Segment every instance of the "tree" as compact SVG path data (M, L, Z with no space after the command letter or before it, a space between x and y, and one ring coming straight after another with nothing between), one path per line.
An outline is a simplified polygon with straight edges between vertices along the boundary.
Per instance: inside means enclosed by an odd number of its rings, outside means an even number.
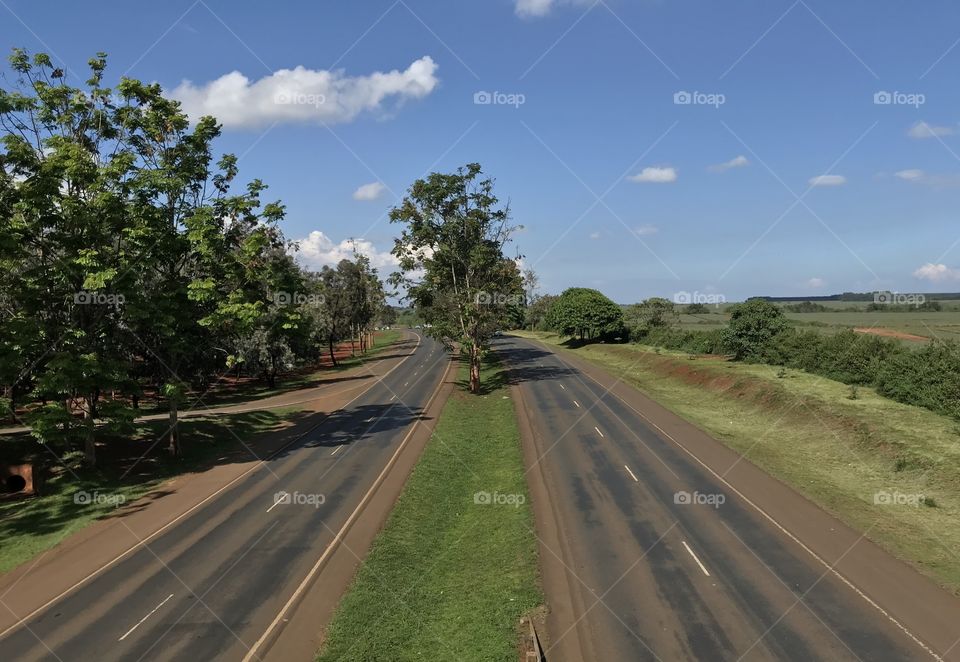
M562 335L579 337L580 340L614 336L623 329L623 313L620 307L597 290L586 288L569 288L562 293L552 305L547 321L551 328Z
M547 295L539 296L528 305L525 311L524 327L530 330L544 331L549 328L547 321L552 307L558 298L557 295Z
M399 259L401 271L392 278L394 284L406 286L407 295L428 327L427 333L447 345L457 344L468 356L470 370L469 387L472 393L479 393L481 360L494 333L505 325L512 307L523 300L522 279L515 261L505 257L504 248L514 230L509 224L509 207L499 207L492 179L481 179L482 170L479 164L471 163L450 174L434 173L414 183L401 204L390 211L391 222L403 225L401 236L396 239L393 254Z
M758 357L769 345L772 340L788 328L788 323L781 307L762 299L751 299L746 302L739 304L733 308L729 325L725 332L725 340L733 350L736 360Z
M627 307L624 313L624 323L633 335L642 336L653 330L672 327L677 324L679 317L672 302L666 299L658 297L652 297L638 304L633 304Z

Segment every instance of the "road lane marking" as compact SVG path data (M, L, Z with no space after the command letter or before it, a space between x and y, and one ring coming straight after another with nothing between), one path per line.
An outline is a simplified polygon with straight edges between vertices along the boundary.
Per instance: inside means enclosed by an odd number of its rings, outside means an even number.
M266 511L268 513L272 511L275 507L281 503L283 503L283 497L279 498L281 499L276 499L272 506ZM287 492L280 492L285 496L287 496Z
M636 476L635 475L627 465L623 465L627 472L628 472L635 482L639 482Z
M683 545L686 550L691 556L695 561L702 571L707 577L711 576L707 569L701 561L686 542L687 541L681 541Z
M573 401L575 405L579 408L582 406L575 400Z
M561 389L566 390L564 385L562 384L559 385Z
M408 386L409 382L410 381L406 382L405 382L403 386L406 387Z
M390 399L391 402L396 399L396 395L393 395Z
M171 594L165 599L145 616L136 624L122 636L117 641L123 641L128 636L142 624L152 615L171 599L175 594Z
M343 447L342 445L338 445L333 451L330 455L332 456L337 454Z
M605 437L602 432L601 432L597 426L594 426L594 428L599 435L603 438L605 438Z

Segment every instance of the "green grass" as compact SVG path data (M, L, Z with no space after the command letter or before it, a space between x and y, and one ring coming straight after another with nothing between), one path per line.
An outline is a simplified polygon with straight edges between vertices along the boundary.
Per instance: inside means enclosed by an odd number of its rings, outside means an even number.
M609 370L746 457L755 464L791 486L894 554L956 593L960 593L960 469L960 425L949 418L883 398L869 388L859 387L856 399L850 399L850 386L791 369L778 378L779 367L735 363L635 345L589 345L570 351ZM874 504L874 494L883 491L926 496L932 505L902 506ZM561 340L553 334L512 333L558 346Z
M513 405L498 366L487 366L481 376L489 387L483 395L472 396L457 389L443 410L434 433L390 517L333 618L318 661L391 661L435 659L515 662L517 654L519 618L543 603L538 581L536 546ZM474 503L476 492L521 495L525 502L519 505Z
M82 466L79 452L66 453L62 457L66 466L60 465L44 485L41 496L24 500L0 502L0 573L6 572L50 549L70 535L98 519L110 516L115 510L114 501L129 503L157 489L153 496L162 495L164 482L178 475L204 469L214 463L225 460L224 455L243 449L238 437L248 443L254 435L272 429L294 415L295 409L272 410L219 416L215 418L190 418L180 422L183 445L183 458L173 459L162 450L163 442L127 475L121 475L136 457L135 452L129 454L130 462L113 464L105 463L104 468L90 469ZM166 433L166 421L151 421L138 425L133 438L107 440L107 448L136 444L142 454L158 436ZM112 502L77 504L74 495L82 491L92 495L96 492L109 498Z

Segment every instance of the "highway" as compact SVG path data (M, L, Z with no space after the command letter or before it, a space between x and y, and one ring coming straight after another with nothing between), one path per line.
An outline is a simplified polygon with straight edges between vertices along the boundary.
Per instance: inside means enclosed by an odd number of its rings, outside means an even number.
M261 657L275 633L292 615L283 609L364 499L437 390L450 359L438 342L413 336L396 348L413 353L342 410L316 417L318 426L301 440L283 450L172 526L12 629L0 641L0 658L7 660L237 660Z
M581 660L832 660L882 661L960 659L960 602L927 580L783 485L633 389L581 360L527 340L505 338L495 347L511 368L521 417L549 611L545 636L546 658L551 662Z

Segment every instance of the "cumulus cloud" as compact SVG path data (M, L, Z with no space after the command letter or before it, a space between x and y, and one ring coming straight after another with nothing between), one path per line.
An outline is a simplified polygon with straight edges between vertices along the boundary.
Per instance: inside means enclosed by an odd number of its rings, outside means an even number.
M655 226L647 224L639 226L633 229L634 233L639 236L647 236L655 234L660 230Z
M646 167L640 173L628 177L628 180L639 183L674 183L677 179L677 171L672 167Z
M306 267L318 269L324 266L334 266L344 259L353 259L355 246L357 252L369 258L372 266L383 272L392 270L398 266L398 260L388 251L380 251L370 241L363 239L346 239L336 243L321 231L313 231L307 237L296 240L300 250L293 253L297 260Z
M919 121L912 126L908 131L908 135L912 138L920 139L940 137L952 135L956 132L953 127L943 126L933 126L923 121Z
M742 155L738 155L732 159L723 163L712 165L707 168L712 172L724 172L731 169L748 166L750 163L746 157Z
M600 239L602 233L598 232L593 232L591 233L590 233L589 237L591 240L595 240Z
M377 181L360 186L353 194L353 199L360 201L369 201L374 200L380 197L386 189L385 185L381 182Z
M944 264L926 263L912 273L915 278L926 280L933 282L943 282L960 280L960 269L953 269Z
M555 7L561 5L572 5L589 6L594 4L597 0L515 0L515 12L518 16L526 18L533 18L545 16Z
M826 281L824 279L817 277L813 277L808 280L806 284L808 288L814 289L818 289L823 287L826 285Z
M173 90L172 96L180 101L186 113L194 120L204 115L213 115L227 128L245 128L261 126L274 122L297 123L319 122L334 123L350 121L362 112L380 110L386 100L402 101L428 96L440 82L436 75L437 65L428 55L413 62L405 71L374 72L365 76L347 76L343 70L314 70L299 66L293 69L282 69L253 82L237 70L205 84L198 85L186 80Z
M846 177L839 175L821 175L810 178L809 183L810 187L831 187L840 186L846 183Z

